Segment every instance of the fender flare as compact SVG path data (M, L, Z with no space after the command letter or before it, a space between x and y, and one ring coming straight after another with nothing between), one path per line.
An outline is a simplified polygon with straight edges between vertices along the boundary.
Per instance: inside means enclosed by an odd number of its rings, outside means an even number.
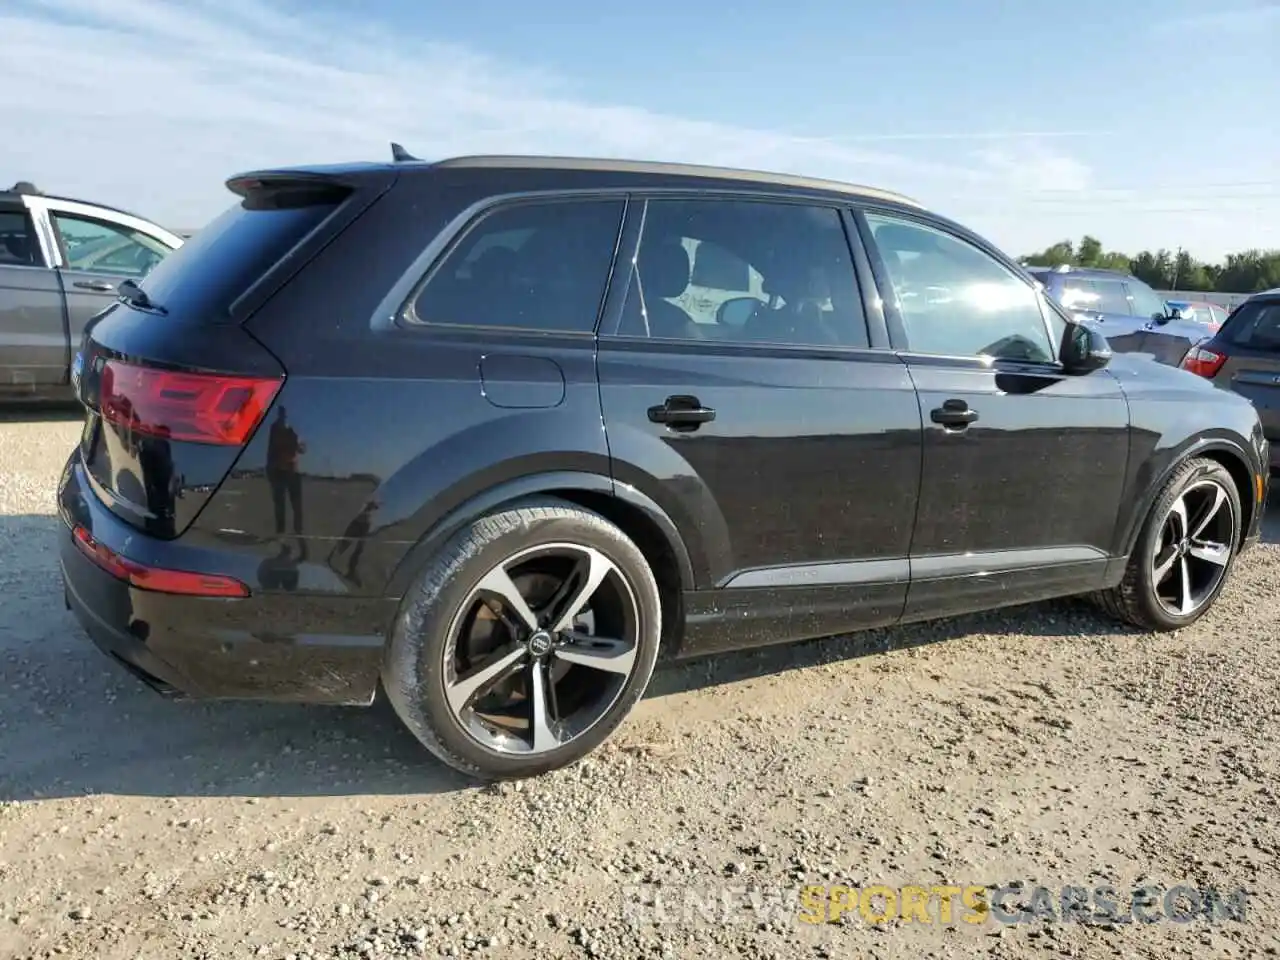
M451 536L468 523L498 508L535 496L581 492L612 497L643 513L665 539L675 559L682 589L693 590L695 581L693 567L688 549L676 525L665 511L644 493L627 484L615 483L608 477L593 473L573 471L556 471L526 475L502 482L468 499L439 519L409 550L397 565L386 588L386 596L400 598L408 590L412 580L438 548Z
M1251 478L1256 471L1244 446L1224 437L1200 437L1183 446L1159 475L1144 491L1138 507L1126 521L1123 556L1131 556L1143 527L1158 496L1173 473L1188 459L1211 452L1228 453ZM1241 497L1242 505L1250 511L1249 520L1258 508L1251 491L1245 491L1250 495ZM1248 528L1249 524L1246 518L1241 517L1241 536Z

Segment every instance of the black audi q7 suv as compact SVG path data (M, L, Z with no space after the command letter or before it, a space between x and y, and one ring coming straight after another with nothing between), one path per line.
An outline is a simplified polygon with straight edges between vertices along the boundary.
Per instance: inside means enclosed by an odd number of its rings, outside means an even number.
M1103 337L1066 316L1011 259L970 231L893 192L790 176L671 164L540 157L468 157L427 163L399 156L394 162L261 171L228 180L234 204L88 325L73 370L86 424L60 480L61 558L67 602L99 647L164 693L368 705L381 687L410 730L445 763L485 779L531 776L576 761L607 739L642 694L658 660L934 618L1065 595L1092 594L1111 613L1148 630L1174 630L1202 617L1223 587L1237 555L1257 539L1269 479L1269 450L1251 403L1186 371L1109 350Z

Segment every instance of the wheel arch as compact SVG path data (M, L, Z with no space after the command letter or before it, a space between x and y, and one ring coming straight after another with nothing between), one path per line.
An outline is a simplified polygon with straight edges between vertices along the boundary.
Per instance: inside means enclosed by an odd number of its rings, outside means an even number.
M495 510L516 507L531 499L555 498L597 513L617 526L640 548L651 568L659 588L663 614L661 652L677 650L683 629L683 593L694 588L696 580L689 549L670 515L643 492L599 474L571 471L558 471L523 476L502 482L474 495L439 519L407 552L394 571L386 589L389 597L401 597L443 543L469 523Z
M1146 486L1137 509L1132 511L1127 521L1123 543L1125 556L1131 555L1146 519L1165 485L1176 470L1189 459L1200 457L1213 460L1223 466L1231 476L1238 492L1242 512L1237 550L1242 546L1253 521L1255 512L1262 508L1256 501L1254 486L1254 473L1244 445L1224 436L1198 436L1185 442Z

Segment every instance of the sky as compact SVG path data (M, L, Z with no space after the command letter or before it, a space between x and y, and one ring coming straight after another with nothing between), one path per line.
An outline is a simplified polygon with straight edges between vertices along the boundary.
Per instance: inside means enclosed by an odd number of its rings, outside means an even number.
M275 166L389 158L392 139L426 159L472 153L550 153L701 162L827 177L899 190L978 231L1016 256L1089 232L1111 249L1184 248L1204 260L1251 247L1280 247L1280 119L1280 0L1128 0L1124 3L972 0L794 0L770 4L656 0L608 5L580 0L474 0L4 0L0 8L0 109L7 133L0 145L0 181L30 180L44 190L125 207L175 228L198 228L232 201L223 184L236 171Z

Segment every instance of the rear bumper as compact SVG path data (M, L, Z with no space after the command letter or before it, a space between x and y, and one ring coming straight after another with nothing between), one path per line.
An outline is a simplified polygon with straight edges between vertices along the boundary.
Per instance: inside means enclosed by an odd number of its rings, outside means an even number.
M217 573L216 554L198 568L191 563L192 549L146 537L113 516L87 488L75 456L64 471L58 494L63 525L59 530L59 558L67 605L97 647L165 696L210 699L230 698L329 704L369 704L375 695L381 668L385 624L390 623L395 605L384 601L273 593L254 582L251 597L231 599L171 595L137 588L104 570L77 547L71 532L74 526L84 526L99 542L132 559L157 566Z

